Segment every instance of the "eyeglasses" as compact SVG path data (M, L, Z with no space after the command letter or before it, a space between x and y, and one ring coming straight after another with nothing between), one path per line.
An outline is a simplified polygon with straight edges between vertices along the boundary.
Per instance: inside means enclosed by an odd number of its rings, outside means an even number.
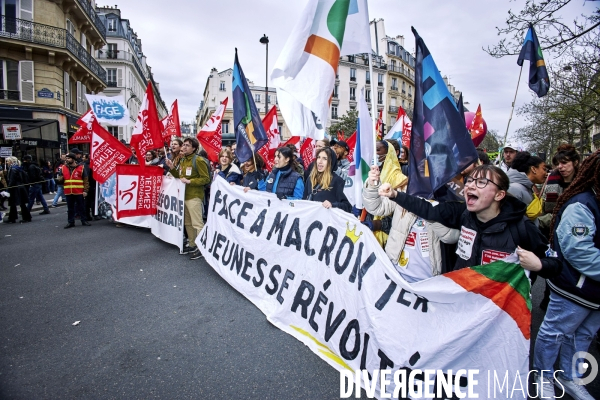
M484 188L489 184L487 183L491 183L498 187L500 190L504 190L497 184L491 180L486 178L474 178L469 176L465 178L465 186L466 186L474 182L475 182L477 188L483 189Z

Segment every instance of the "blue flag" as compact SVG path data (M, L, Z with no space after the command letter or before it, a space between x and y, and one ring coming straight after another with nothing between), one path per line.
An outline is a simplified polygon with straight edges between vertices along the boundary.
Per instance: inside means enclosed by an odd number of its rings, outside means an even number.
M239 62L236 48L232 82L232 91L234 118L233 119L237 146L235 153L241 164L253 157L253 153L257 151L268 142L268 136L264 129L259 113L255 104L245 76Z
M526 35L524 43L518 58L517 63L521 67L525 59L530 61L529 80L529 87L540 97L546 95L550 86L549 77L538 40L537 36L531 24Z
M409 156L409 182L407 190L409 194L431 199L434 192L445 184L476 160L478 156L464 121L464 113L461 117L455 101L448 89L426 45L414 28L412 28L416 41L415 86L415 98Z

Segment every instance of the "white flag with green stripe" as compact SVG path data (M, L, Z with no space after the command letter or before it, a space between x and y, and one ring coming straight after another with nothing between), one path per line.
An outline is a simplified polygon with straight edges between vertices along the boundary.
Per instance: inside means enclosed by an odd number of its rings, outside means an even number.
M362 195L364 184L367 180L369 169L375 154L374 141L374 135L372 119L365 99L363 87L359 101L359 116L357 126L356 142L354 159L355 169L354 179L355 199L355 206L358 208L363 208Z

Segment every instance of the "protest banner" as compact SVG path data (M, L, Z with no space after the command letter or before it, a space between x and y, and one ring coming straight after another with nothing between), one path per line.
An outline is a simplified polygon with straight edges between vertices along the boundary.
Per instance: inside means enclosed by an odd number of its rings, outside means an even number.
M117 189L117 175L116 172L109 176L104 183L97 183L96 200L96 215L106 219L125 224L143 228L150 228L150 222L153 216L138 216L117 218L116 213Z
M150 215L156 215L156 207L163 177L164 170L160 167L154 166L148 166L144 168L140 165L127 165L123 164L116 167L117 179L117 197L116 202L117 218Z
M259 308L271 323L304 343L317 355L341 372L368 370L380 399L380 382L376 377L380 370L409 375L427 390L444 389L446 399L459 394L487 398L526 398L531 315L530 285L522 267L513 262L499 261L488 265L464 269L409 285L401 278L370 231L350 214L337 209L326 209L319 203L304 201L281 201L274 194L255 191L244 193L241 187L231 186L220 177L212 185L207 224L196 241L206 261L232 286ZM510 390L490 393L495 377L504 382L505 376ZM384 387L389 395L395 390L394 379ZM435 375L428 380L427 371L435 371Z
M0 147L0 157L11 157L12 155L12 147Z
M99 123L115 126L125 126L129 123L130 115L123 96L114 96L110 97L102 95L85 94L88 102L95 117Z
M163 178L157 206L157 212L150 222L152 234L158 238L179 248L181 253L183 250L184 226L183 220L184 218L184 208L185 184L178 179L168 175Z

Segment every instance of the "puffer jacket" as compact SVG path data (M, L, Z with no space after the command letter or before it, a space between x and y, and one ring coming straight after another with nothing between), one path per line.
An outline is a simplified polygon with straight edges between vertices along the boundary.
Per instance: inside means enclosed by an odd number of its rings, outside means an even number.
M518 171L514 169L509 169L507 175L510 181L510 185L508 191L511 195L521 201L527 205L529 205L533 199L533 192L532 190L533 182L531 182L525 173Z
M363 190L363 203L367 212L377 216L387 216L392 215L392 222L390 231L385 248L385 252L393 262L397 262L404 248L408 236L413 225L418 218L415 214L408 212L393 201L386 197L380 196L378 192L380 185L375 186L367 185ZM433 276L441 274L442 258L440 246L440 242L452 244L457 242L460 234L459 230L445 227L441 224L428 221L427 230L431 245L430 248L430 261Z

